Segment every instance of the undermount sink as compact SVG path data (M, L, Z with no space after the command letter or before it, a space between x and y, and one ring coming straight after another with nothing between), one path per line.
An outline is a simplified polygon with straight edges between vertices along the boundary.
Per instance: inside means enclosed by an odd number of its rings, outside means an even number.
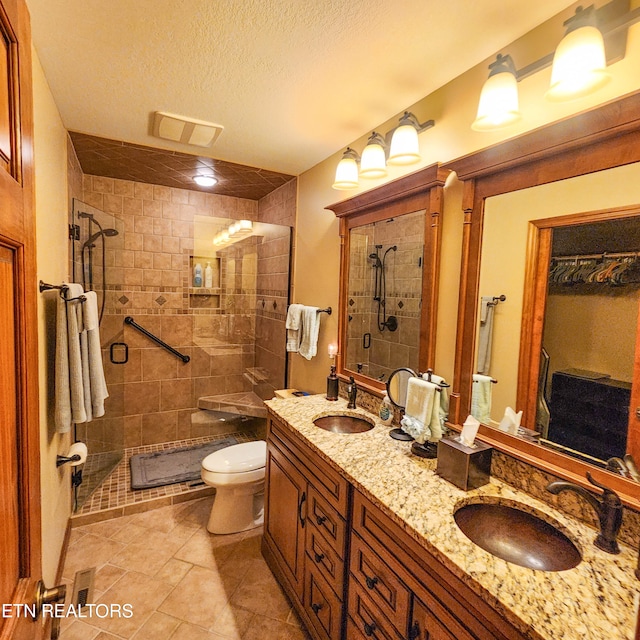
M486 551L508 562L532 569L544 571L561 571L574 568L581 562L582 558L579 550L567 536L547 521L530 513L509 505L489 503L471 503L457 509L454 514L455 523L469 539Z
M345 434L362 433L371 430L374 425L373 421L361 415L353 414L339 414L324 415L316 418L312 422L319 428L335 433Z

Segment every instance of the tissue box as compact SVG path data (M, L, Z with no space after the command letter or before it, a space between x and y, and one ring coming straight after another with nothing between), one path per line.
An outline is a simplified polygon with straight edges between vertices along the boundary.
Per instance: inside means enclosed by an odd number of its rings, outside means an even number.
M477 440L473 449L458 442L452 436L440 440L438 444L436 473L459 488L466 491L478 488L489 483L492 452L491 447Z

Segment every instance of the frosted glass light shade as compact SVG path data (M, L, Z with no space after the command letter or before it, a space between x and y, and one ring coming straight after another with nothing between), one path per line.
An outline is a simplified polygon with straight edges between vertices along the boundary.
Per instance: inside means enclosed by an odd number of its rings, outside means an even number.
M374 142L370 142L364 149L362 153L360 167L360 176L367 178L380 178L387 175L385 151L383 147L378 143Z
M359 185L358 174L358 167L355 157L346 154L340 161L336 169L335 179L333 184L333 188L339 190L347 190L357 188Z
M483 86L480 97L476 119L470 127L476 131L486 131L503 128L521 120L519 106L517 80L514 74L506 70L489 77Z
M388 163L396 165L407 165L420 161L421 157L419 149L418 133L414 125L408 124L404 124L395 129L391 141Z
M214 186L217 182L216 178L210 175L196 175L193 179L199 186L206 187Z
M548 100L558 102L579 98L594 92L606 84L610 79L610 75L606 70L606 62L603 38L601 32L594 26L586 25L569 32L558 45L554 56L550 87L545 96Z

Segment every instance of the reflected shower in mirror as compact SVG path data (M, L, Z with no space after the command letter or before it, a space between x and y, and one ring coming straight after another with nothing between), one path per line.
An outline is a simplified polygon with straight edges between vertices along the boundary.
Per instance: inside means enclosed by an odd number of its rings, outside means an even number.
M346 368L381 381L386 380L394 369L401 366L417 369L419 364L420 313L422 294L422 263L424 247L425 211L420 211L355 227L350 230L349 246L348 308Z

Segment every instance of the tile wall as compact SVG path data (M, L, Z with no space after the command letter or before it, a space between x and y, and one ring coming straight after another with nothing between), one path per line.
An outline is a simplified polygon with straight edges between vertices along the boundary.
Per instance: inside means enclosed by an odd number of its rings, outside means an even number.
M358 363L363 364L362 372L373 378L386 377L396 368L403 367L418 368L418 355L420 312L422 292L422 258L424 242L424 211L356 228L351 233L348 312L350 319L348 326L347 368L356 371ZM386 317L395 316L397 320L397 330L379 329L379 324L385 317L374 299L376 272L373 259L368 256L376 252L376 245L383 245L377 252L381 260L389 248L396 245L396 250L388 251L385 261L385 276L386 292L385 303ZM370 335L368 345L364 338L365 334ZM380 268L376 273L380 278Z
M209 435L206 423L190 421L199 397L254 390L256 378L246 373L268 366L269 373L261 388L283 386L284 361L276 362L268 354L282 354L285 342L284 323L288 285L288 254L276 237L266 239L256 259L258 278L255 288L245 291L238 265L247 264L234 248L220 262L224 293L213 305L201 305L192 285L195 222L199 216L272 222L291 224L295 215L295 179L259 201L217 195L117 179L83 175L81 201L113 217L115 226L122 233L106 240L107 296L101 331L105 369L110 396L106 403L106 416L87 425L78 425L78 435L94 453L109 449L114 438L127 448ZM139 324L190 358L186 364L122 321L129 315ZM122 364L113 364L110 351L112 343L123 343L114 348L114 360L128 360ZM273 266L277 274L266 272Z

